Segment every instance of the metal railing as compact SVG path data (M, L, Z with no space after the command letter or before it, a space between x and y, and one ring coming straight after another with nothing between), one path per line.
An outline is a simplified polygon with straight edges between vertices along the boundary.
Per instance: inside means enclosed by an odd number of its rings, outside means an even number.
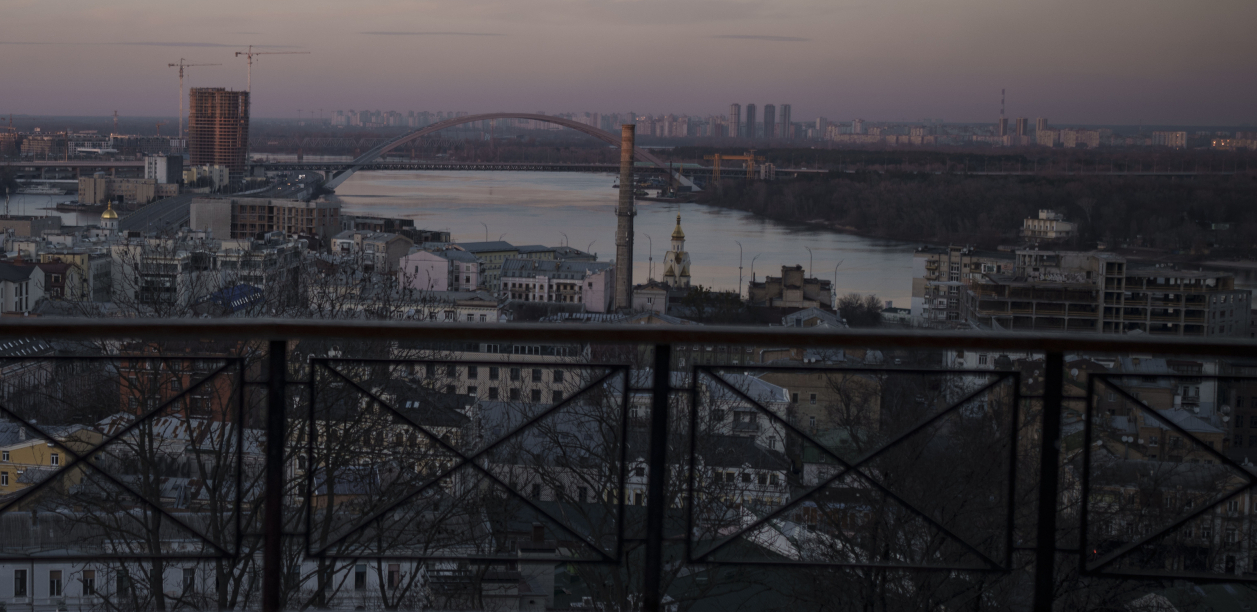
M251 320L79 320L23 319L0 325L0 337L95 343L97 355L13 356L3 362L110 363L126 418L73 446L54 420L76 397L0 406L0 414L67 453L58 475L77 470L84 475L49 477L0 500L0 514L73 499L82 514L84 500L126 494L130 505L98 507L115 515L143 507L164 518L163 541L142 550L103 540L88 555L41 548L37 556L0 546L2 560L115 558L237 559L248 537L260 539L262 609L282 609L288 580L285 538L299 537L307 558L600 564L637 570L645 610L662 610L668 590L661 573L672 566L836 567L862 571L1010 573L1027 554L1035 610L1050 610L1060 595L1061 554L1075 555L1077 576L1234 581L1248 579L1228 556L1224 573L1212 572L1199 529L1186 557L1159 541L1212 515L1257 483L1249 470L1209 445L1186 416L1154 408L1115 373L1088 377L1085 384L1067 381L1066 355L1157 354L1176 357L1251 358L1257 345L1248 340L1155 339L1105 335L1052 335L671 326L436 324ZM222 446L211 478L224 494L213 537L187 536L177 547L168 544L170 528L202 536L212 531L162 487L108 468L156 471L160 456L135 468L137 437L198 406L209 388L227 399L186 422L210 423L196 443ZM1040 355L1033 368L980 371L916 367L866 355L863 364L793 365L687 363L676 345L717 345L773 348L977 352L992 361L997 354ZM608 360L586 350L579 359L546 361L553 395L518 399L522 412L493 416L482 400L441 413L461 426L434 425L436 416L399 398L418 389L430 403L462 392L436 393L454 382L541 381L540 375L509 371L543 367L518 355L483 359L483 346L633 346ZM1164 480L1149 485L1159 496L1210 469L1219 470L1192 501L1139 500L1129 504L1175 509L1123 531L1135 515L1122 496L1140 487L1121 482L1131 453L1164 468ZM409 534L436 509L472 525L478 516L498 526L532 516L533 540L475 550L448 540L449 525L430 525L442 535ZM950 492L898 474L942 438L976 458ZM858 427L801 422L809 387L845 406L877 406L880 421L857 413ZM610 466L591 487L580 489L571 480L593 472L545 454L583 436L607 441L582 458L590 465ZM446 354L419 358L352 354L355 343L444 347ZM369 438L391 458L328 459L337 443L342 453ZM762 466L724 469L719 458L742 443ZM496 490L473 507L452 510L459 492ZM234 341L237 353L202 355L186 346ZM372 548L381 536L415 537L397 552ZM899 522L893 537L869 532L877 514ZM338 512L354 516L319 536L314 523ZM946 496L962 492L967 501L987 497L976 509L947 507ZM186 341L180 354L144 352L172 340ZM1221 519L1207 532L1230 545L1231 527ZM1105 401L1121 402L1130 416L1110 420ZM1247 384L1248 377L1194 376L1218 384ZM601 502L597 521L577 510L590 499ZM293 354L299 341L320 343L322 353ZM1185 444L1168 464L1170 436ZM1083 424L1061 433L1066 414ZM960 435L978 428L991 434L980 439ZM415 464L415 475L387 466ZM128 388L143 397L128 408ZM158 381L151 372L176 372Z

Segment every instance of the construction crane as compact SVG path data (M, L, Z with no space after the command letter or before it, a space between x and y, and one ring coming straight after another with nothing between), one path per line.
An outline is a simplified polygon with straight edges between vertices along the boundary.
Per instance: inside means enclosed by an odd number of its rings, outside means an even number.
M254 56L270 54L309 54L310 52L253 52L251 44L246 52L236 52L235 57L246 56L248 65L248 78L246 91L251 92L251 68L254 61Z
M721 169L722 161L726 160L739 161L746 161L747 180L753 179L754 175L755 161L765 161L764 156L758 156L754 155L755 150L752 149L743 155L728 155L718 154L703 156L707 160L713 160L713 183L718 183L721 178Z
M161 136L160 132L160 128L164 125L165 125L169 122L158 122L154 125L156 125L156 133L159 138Z
M167 67L179 67L179 131L178 136L181 140L184 136L183 122L184 120L183 113L184 89L184 69L188 67L213 66L219 66L222 64L187 64L185 58L180 58L179 63L170 63ZM115 114L115 125L116 123L116 112Z

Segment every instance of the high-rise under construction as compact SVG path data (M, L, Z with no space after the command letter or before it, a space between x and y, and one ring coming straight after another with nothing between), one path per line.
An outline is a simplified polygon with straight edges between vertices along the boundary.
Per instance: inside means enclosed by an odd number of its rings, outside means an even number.
M193 166L222 166L227 168L233 179L241 178L245 172L248 146L250 103L250 93L219 88L190 88L188 128L187 132L189 163Z

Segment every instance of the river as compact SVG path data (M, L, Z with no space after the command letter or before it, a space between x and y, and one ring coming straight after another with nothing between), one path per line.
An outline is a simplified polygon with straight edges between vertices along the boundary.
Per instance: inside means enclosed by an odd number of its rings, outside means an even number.
M609 174L520 172L369 171L356 173L336 190L344 212L414 219L417 227L450 231L454 241L505 240L517 245L540 244L555 246L563 244L597 253L601 262L614 259L615 208L619 191L611 188L617 178ZM781 265L812 265L813 275L832 281L836 264L838 295L850 292L871 293L900 307L909 307L911 290L911 262L916 243L882 240L772 221L748 213L699 204L672 204L638 201L635 223L634 280L639 283L647 279L653 255L654 279L662 276L662 258L669 248L670 238L679 212L692 264L692 283L730 291L739 286L739 241L742 247L743 291L753 272L761 280L765 274L780 275Z

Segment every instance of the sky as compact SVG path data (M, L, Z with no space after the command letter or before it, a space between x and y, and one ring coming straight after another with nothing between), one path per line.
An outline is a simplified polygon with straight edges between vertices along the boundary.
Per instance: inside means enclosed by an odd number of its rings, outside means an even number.
M177 70L167 66L180 60L223 65L188 68L185 86L246 87L246 62L233 53L252 43L260 51L303 51L309 54L259 56L253 68L254 117L294 117L337 109L669 113L699 115L726 113L730 103L791 104L795 121L824 116L833 120L974 122L998 118L1001 89L1006 89L1008 116L1045 117L1058 124L1257 125L1257 0L580 0L107 0L6 0L0 8L0 114L176 116L179 106Z

